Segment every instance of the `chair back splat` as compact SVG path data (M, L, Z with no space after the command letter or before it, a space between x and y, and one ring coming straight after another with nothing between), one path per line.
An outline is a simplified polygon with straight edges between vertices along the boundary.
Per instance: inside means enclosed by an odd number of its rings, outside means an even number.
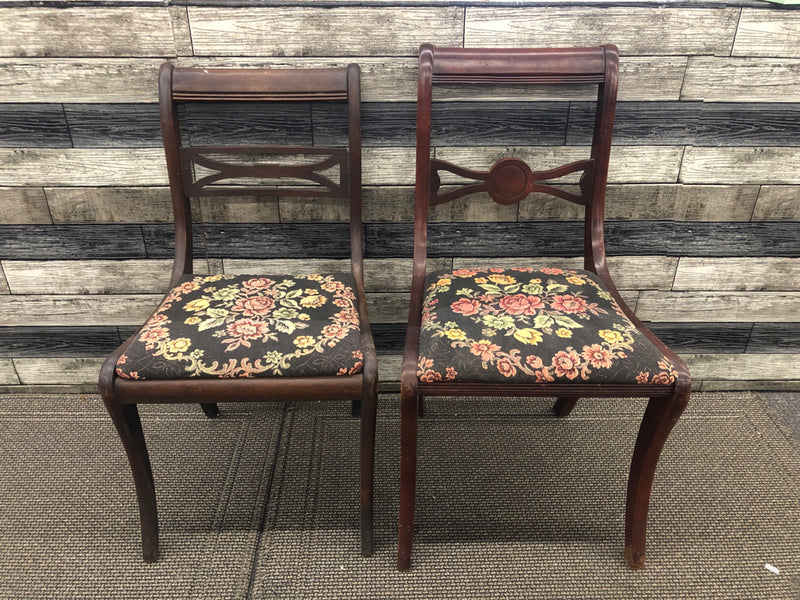
M420 49L417 126L414 248L411 297L401 379L401 476L398 569L410 569L415 503L417 423L425 396L555 396L554 413L566 417L582 396L650 397L650 402L642 422L631 467L627 498L625 555L632 569L643 567L650 486L662 446L689 399L690 377L683 362L645 327L622 300L608 272L604 242L604 206L618 82L618 50L612 45L590 48L522 49L440 48L425 43ZM534 167L517 157L503 157L485 170L464 167L432 155L433 99L434 88L466 86L483 91L497 86L541 86L550 91L577 84L597 87L597 96L591 147L587 158L545 168ZM481 193L500 205L515 205L533 193L550 195L584 207L583 269L564 269L528 261L508 269L487 265L430 273L426 270L429 247L429 212L434 207ZM577 179L577 189L560 187ZM485 106L482 114L493 114Z
M136 404L198 402L210 418L220 414L216 402L337 400L351 402L351 411L361 418L361 550L366 556L372 552L373 474L377 384L377 359L367 312L363 278L361 176L360 69L355 63L343 68L309 69L207 69L177 68L165 62L159 73L160 116L174 217L175 251L169 290L149 320L104 362L100 374L99 389L129 457L139 502L144 560L152 563L159 554L158 525L153 477ZM216 203L221 196L278 197L284 202L334 198L349 200L349 226L331 226L343 239L308 239L299 234L298 224L266 223L244 242L223 227L217 229L216 245L236 244L260 258L294 259L316 253L319 258L341 258L350 264L336 272L277 272L197 274L194 266L191 198L210 197ZM264 145L263 136L290 139L296 134L286 120L272 117L265 128L251 127L264 108L312 114L306 105L324 105L313 121L324 119L341 105L347 113L345 142L339 145ZM235 124L215 121L220 110L236 108ZM193 117L205 125L200 134L192 129ZM242 144L241 138L259 137L258 144ZM207 240L211 223L204 223Z

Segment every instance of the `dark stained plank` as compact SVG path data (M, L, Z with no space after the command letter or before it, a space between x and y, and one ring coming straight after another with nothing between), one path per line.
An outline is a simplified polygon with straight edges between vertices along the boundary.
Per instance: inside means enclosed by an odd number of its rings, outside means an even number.
M64 108L75 148L132 147L160 147L162 143L161 138L158 104L67 104Z
M437 146L454 146L474 144L495 145L515 144L536 145L563 145L565 139L568 107L568 102L452 102L448 103L434 103L432 107L432 145ZM362 105L362 133L364 145L374 147L397 146L415 146L416 104L406 102L386 102L382 103L366 103ZM346 116L329 104L316 104L311 107L315 141L319 144L342 144L346 138Z
M105 224L100 226L92 224L88 225L0 225L0 255L6 260L39 260L73 258L145 258L145 249L141 227L133 224Z
M105 356L115 349L121 342L117 326L52 327L21 326L23 327L0 327L0 357L16 358L51 357Z
M800 103L704 103L701 110L695 145L704 146L770 146L795 147L800 146Z
M174 256L174 226L170 223L149 223L141 225L142 233L146 250L146 258L170 258ZM202 224L195 222L193 226L193 242L194 256L197 260L205 258L205 243Z
M775 354L779 353L800 354L800 323L793 323L758 323L754 324L747 349L747 353L762 353ZM797 364L800 365L800 359Z
M371 323L371 329L375 343L378 354L403 354L406 326L404 323Z
M0 104L0 147L36 147L69 148L72 144L63 109L61 104Z
M743 353L747 346L749 335L753 325L748 323L646 323L649 329L667 345L680 354L689 353L695 353L700 354Z
M349 223L304 224L292 223L279 225L272 223L240 224L204 223L208 257L255 258L304 257L313 258L344 258L350 256L349 235Z
M310 104L302 102L278 102L274 103L252 102L231 103L207 102L194 102L181 105L179 109L185 128L183 135L185 144L198 145L222 144L307 145L312 144Z
M614 143L618 145L670 145L693 144L696 138L702 102L618 102L614 124ZM595 103L575 102L570 107L567 145L591 144L594 123Z
M800 256L800 223L782 223L777 227L772 223L692 222L665 224L672 236L670 254L678 256L739 257L753 256L794 257Z

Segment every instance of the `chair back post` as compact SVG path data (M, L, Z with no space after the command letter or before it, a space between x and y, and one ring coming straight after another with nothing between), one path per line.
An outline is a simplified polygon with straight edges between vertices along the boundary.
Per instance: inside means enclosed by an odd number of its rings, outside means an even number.
M159 73L159 107L162 135L165 152L168 177L170 185L174 222L175 248L170 287L174 287L182 276L193 271L192 227L190 202L185 193L181 168L180 151L181 142L176 105L173 98L173 64L163 63Z
M347 69L348 140L348 158L347 183L350 206L351 269L358 286L363 280L363 257L362 212L363 208L362 199L362 175L361 152L362 148L360 104L360 67L356 64L348 64Z
M595 160L592 175L591 200L586 206L585 217L584 246L584 268L597 273L602 276L605 282L613 286L608 273L604 244L604 214L605 196L609 165L618 83L618 48L610 43L603 46L605 58L605 67L603 81L598 88L594 130L592 142L591 158Z

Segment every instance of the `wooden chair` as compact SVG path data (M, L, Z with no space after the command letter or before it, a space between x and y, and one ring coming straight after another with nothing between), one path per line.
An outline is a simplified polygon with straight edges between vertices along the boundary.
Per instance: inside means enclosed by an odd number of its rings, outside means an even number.
M137 408L138 403L199 403L208 417L218 416L217 402L350 400L361 419L361 549L364 556L372 553L373 473L377 386L377 361L366 309L362 259L361 190L360 73L357 64L342 68L293 70L192 69L163 64L159 76L160 114L175 222L175 250L171 281L164 300L140 330L122 344L103 364L98 381L102 397L124 445L132 470L139 504L144 561L153 563L158 557L158 525L153 477ZM190 197L236 195L350 199L350 268L347 272L297 276L278 273L246 275L197 275L193 268ZM243 146L182 146L177 107L178 102L299 101L334 101L347 101L348 144L341 147ZM270 223L264 229L281 227Z
M438 48L422 45L419 60L414 254L412 288L401 380L401 474L398 569L410 569L414 521L417 437L417 423L424 396L556 396L554 412L566 417L581 396L649 397L631 463L627 494L625 556L632 569L644 567L646 524L651 484L659 455L668 435L687 404L690 394L690 376L683 362L643 326L621 298L608 272L604 247L604 202L618 79L618 52L615 46L567 49L480 49ZM596 84L599 88L591 152L587 159L537 172L517 158L502 158L486 171L474 171L431 157L432 87L439 84L482 86L516 84ZM533 192L549 194L585 207L583 270L563 269L525 263L510 269L480 267L433 273L426 273L429 208L478 192L487 193L497 204L514 205ZM574 193L556 185L558 179L572 173L581 173L579 190ZM440 172L468 179L474 182L442 190Z

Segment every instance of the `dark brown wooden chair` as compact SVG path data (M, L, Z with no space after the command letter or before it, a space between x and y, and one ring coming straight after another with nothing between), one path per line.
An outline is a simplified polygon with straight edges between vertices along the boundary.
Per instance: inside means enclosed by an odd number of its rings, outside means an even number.
M555 411L558 416L567 416L580 397L649 397L633 454L627 492L625 556L632 569L644 567L646 526L651 485L658 458L668 435L687 404L690 394L690 376L682 360L645 328L621 298L608 272L604 247L604 202L618 79L618 52L615 46L567 49L480 49L438 48L423 44L419 60L414 254L412 288L401 380L401 475L398 568L406 571L411 565L414 519L418 417L426 396L556 396ZM460 85L483 86L516 84L597 84L598 94L591 151L587 159L538 172L517 158L502 158L486 171L474 171L431 157L432 87ZM533 192L549 194L585 207L583 269L564 269L525 263L516 268L474 268L432 273L426 271L429 208L478 192L486 193L498 204L513 205ZM572 173L581 173L578 191L558 186L558 179ZM460 186L441 186L441 174L473 180ZM481 239L463 241L477 245Z
M217 402L350 400L361 419L361 549L364 556L372 553L373 473L377 386L377 360L366 309L362 266L360 72L357 64L342 68L293 70L191 69L162 65L159 78L160 114L175 221L175 252L170 288L161 304L138 332L123 343L103 364L98 382L102 397L124 445L132 470L139 504L144 561L156 561L159 551L157 510L153 476L137 407L139 403L199 403L208 417L218 416ZM295 275L278 273L197 275L193 267L190 197L236 195L350 199L350 268L347 272ZM347 105L348 143L342 147L244 146L182 146L178 102L210 102L337 101ZM270 223L264 229L282 227Z

